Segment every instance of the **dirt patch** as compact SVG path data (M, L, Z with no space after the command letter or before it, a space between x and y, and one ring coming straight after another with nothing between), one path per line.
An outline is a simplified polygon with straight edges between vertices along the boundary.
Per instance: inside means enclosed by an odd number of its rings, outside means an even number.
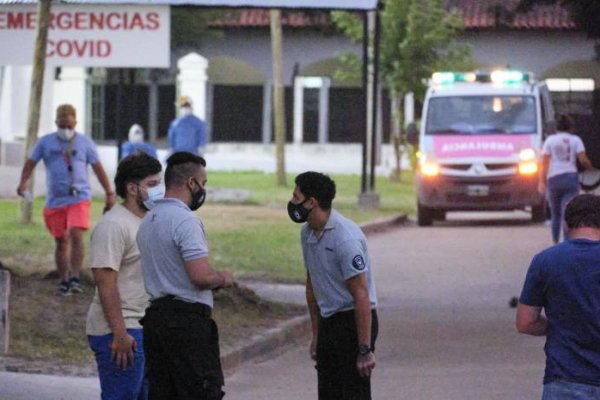
M10 309L11 334L9 354L5 357L0 358L0 368L13 371L87 376L97 374L93 355L88 346L85 331L86 314L94 292L94 286L89 282L84 282L85 293L64 297L54 296L58 282L53 278L38 276L19 277L13 275L11 288ZM266 330L285 320L304 313L305 308L265 302L252 291L246 288L238 287L215 292L215 300L214 317L219 327L222 354L243 345L245 340Z

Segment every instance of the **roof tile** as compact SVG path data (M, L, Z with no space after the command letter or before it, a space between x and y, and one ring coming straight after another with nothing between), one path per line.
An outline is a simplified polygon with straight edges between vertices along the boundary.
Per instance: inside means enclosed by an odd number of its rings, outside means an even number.
M463 17L465 29L490 29L500 26L512 29L525 30L573 30L577 28L567 10L559 5L551 5L537 6L528 13L515 15L511 18L505 11L511 11L518 4L519 0L446 0L446 8L457 8ZM213 22L211 26L227 28L261 28L269 25L269 11L264 9L241 9L226 12L224 18ZM329 14L323 11L282 11L282 26L297 28L323 28L330 27L332 23Z

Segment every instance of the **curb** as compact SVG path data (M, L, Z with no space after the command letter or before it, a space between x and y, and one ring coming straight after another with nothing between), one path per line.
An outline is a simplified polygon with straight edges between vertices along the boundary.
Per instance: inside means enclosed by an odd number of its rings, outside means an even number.
M248 343L240 347L229 351L221 356L221 361L224 372L230 372L238 366L243 363L258 357L266 355L273 352L282 346L301 341L312 332L309 313L287 320L259 335L255 335L249 339ZM394 217L382 219L360 225L360 227L366 236L383 232L395 226L405 224L408 220L406 214Z
M234 369L242 363L270 353L283 346L300 341L302 338L307 337L311 330L310 318L308 314L296 317L282 323L275 327L268 330L262 334L251 337L245 345L237 349L234 349L228 352L221 357L222 368L225 372L229 372Z

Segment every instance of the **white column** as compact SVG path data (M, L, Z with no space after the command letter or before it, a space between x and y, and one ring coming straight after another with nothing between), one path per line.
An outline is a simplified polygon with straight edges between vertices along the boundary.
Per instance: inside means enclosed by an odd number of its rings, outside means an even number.
M193 103L194 114L203 119L206 119L206 89L208 60L196 53L191 53L178 60L178 64L179 73L177 77L177 92L178 96L186 96L190 97Z
M319 103L318 126L318 144L325 144L328 142L329 114L329 98L330 78L321 78L321 85L319 89Z
M272 103L272 95L273 85L271 80L264 81L263 90L263 104L262 127L262 144L271 144L273 137L272 129L273 125L273 121L272 114L273 110Z
M60 76L58 80L54 81L54 101L51 113L52 117L57 107L62 104L70 104L75 107L77 114L77 130L88 135L92 133L87 131L89 128L87 123L89 113L87 109L87 103L86 99L87 93L87 73L85 67L62 67Z
M404 121L405 127L414 122L415 121L415 117L414 108L415 110L414 101L414 93L410 92L405 95L404 102Z
M303 114L304 104L303 100L304 88L303 81L302 77L296 77L294 80L293 112L293 140L294 144L301 144L303 141Z
M24 139L26 135L27 113L31 79L32 68L29 66L6 66L5 71L3 89L0 106L0 125L1 137L3 141L12 141L16 139Z

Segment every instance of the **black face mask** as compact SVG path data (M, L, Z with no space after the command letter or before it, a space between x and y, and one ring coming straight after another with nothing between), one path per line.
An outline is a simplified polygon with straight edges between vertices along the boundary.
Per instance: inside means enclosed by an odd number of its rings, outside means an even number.
M197 184L200 189L196 192L191 192L191 203L189 206L192 211L196 211L198 209L202 206L206 199L206 193L205 189L201 186L195 178L194 177L194 182Z
M302 223L306 222L309 214L311 210L304 208L303 205L309 199L307 198L299 204L295 204L290 201L287 206L288 215L292 221L298 223Z

